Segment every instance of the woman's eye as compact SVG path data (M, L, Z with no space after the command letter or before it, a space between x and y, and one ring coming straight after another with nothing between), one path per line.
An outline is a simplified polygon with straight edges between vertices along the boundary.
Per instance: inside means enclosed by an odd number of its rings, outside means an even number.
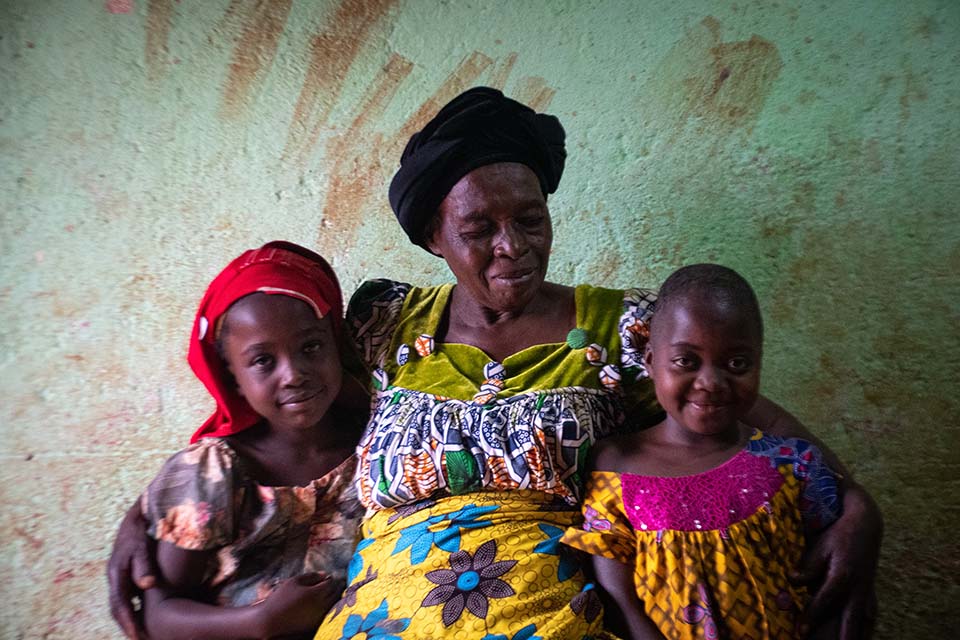
M322 342L309 342L304 347L304 352L309 353L316 353L322 350L324 346Z
M462 238L469 240L473 239L477 239L485 237L489 232L489 228L480 227L463 230L460 234Z
M543 219L539 216L526 216L519 219L520 224L526 227L535 227L539 225Z

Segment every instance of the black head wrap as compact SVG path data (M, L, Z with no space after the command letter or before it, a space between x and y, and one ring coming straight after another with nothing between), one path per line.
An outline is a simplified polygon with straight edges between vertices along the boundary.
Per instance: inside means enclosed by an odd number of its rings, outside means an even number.
M478 167L501 162L519 162L531 168L538 177L545 196L557 189L564 168L565 156L565 132L558 119L551 115L537 113L521 103L506 97L498 90L486 87L475 87L461 94L448 103L423 129L411 137L401 157L401 165L390 185L388 198L401 226L414 244L425 246L424 230L451 189L465 175Z

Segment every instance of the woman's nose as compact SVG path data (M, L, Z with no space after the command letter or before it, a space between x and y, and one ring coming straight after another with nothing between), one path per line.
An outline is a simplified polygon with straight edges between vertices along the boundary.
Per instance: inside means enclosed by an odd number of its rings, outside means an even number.
M521 256L528 250L529 246L525 233L514 225L509 223L502 226L495 237L494 255L514 258Z

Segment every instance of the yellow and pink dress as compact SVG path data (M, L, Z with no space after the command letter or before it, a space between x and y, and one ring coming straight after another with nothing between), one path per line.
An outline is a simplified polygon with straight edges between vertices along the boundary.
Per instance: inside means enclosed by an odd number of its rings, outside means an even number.
M458 638L473 640L580 640L600 633L602 609L595 590L587 582L574 554L558 543L564 531L580 519L579 501L587 452L594 440L622 428L625 414L651 424L663 415L640 365L654 295L638 290L620 291L581 286L575 292L577 326L563 343L534 345L497 363L474 346L433 340L449 302L453 285L424 288L383 280L363 284L349 305L348 320L362 363L373 379L372 417L358 447L358 494L368 510L361 540L349 566L347 591L322 624L316 638L323 640L374 637L397 639Z
M807 538L835 521L841 515L836 476L824 463L819 449L804 440L782 438L755 431L745 448L723 464L704 473L678 477L658 477L609 472L591 472L583 503L584 521L582 527L569 529L562 542L582 551L614 559L633 567L636 592L649 618L670 640L733 638L758 640L800 638L799 624L806 600L806 591L791 584L787 576L799 565Z

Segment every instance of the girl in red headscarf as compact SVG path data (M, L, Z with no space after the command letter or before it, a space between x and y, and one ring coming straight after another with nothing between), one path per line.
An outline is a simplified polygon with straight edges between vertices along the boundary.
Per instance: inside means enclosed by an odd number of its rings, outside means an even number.
M189 346L188 363L216 400L216 410L194 435L190 446L170 458L142 496L141 507L148 521L150 535L158 541L157 557L162 576L159 587L146 591L146 625L151 638L201 636L205 638L270 637L312 633L342 592L362 513L352 481L356 465L353 453L359 433L337 421L329 409L341 388L342 374L338 348L343 298L333 270L320 256L291 243L273 242L242 254L215 278L201 301Z

